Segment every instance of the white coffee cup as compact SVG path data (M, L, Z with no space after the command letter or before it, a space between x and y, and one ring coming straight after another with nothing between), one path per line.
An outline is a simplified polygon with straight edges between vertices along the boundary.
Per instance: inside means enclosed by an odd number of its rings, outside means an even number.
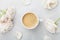
M25 13L22 17L22 23L24 27L24 28L29 29L33 29L37 27L39 23L39 18L40 17L36 16L38 15L32 12L29 12ZM30 27L30 28L25 25L24 26L23 19L24 15L29 14L27 13L31 13L35 15L37 19L37 22L34 26ZM43 20L41 19L40 19L41 22Z

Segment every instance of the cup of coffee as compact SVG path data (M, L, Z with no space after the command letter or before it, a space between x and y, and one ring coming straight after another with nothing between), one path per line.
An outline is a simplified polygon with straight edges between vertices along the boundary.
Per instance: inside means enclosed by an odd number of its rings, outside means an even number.
M35 13L31 12L29 12L25 13L22 17L22 23L26 29L32 29L36 28L39 23L39 19L37 15Z

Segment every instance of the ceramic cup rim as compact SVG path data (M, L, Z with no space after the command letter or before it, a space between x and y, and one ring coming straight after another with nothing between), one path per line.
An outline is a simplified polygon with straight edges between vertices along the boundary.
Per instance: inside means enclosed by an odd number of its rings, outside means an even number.
M23 14L22 19L22 23L24 27L24 28L29 29L33 29L37 27L39 23L39 19L36 13L32 12L25 12L25 14ZM31 13L34 14L37 18L37 23L35 24L36 25L30 28L26 27L23 22L23 19L24 15L29 14L27 13Z

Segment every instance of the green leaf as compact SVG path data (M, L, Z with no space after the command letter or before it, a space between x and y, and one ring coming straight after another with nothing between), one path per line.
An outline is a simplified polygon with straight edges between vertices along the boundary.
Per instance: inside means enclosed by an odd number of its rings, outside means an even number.
M6 14L7 9L3 10L0 10L0 18L4 15Z
M2 14L0 14L0 19L2 16Z
M57 23L60 19L59 17L55 22L56 26L57 25L59 24Z
M6 11L8 10L1 10L2 14L2 15L6 14Z

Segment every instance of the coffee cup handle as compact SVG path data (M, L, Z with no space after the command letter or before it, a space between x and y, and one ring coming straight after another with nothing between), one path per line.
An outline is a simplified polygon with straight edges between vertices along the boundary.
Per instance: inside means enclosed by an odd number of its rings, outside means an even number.
M41 18L40 17L39 21L42 22L45 20Z

